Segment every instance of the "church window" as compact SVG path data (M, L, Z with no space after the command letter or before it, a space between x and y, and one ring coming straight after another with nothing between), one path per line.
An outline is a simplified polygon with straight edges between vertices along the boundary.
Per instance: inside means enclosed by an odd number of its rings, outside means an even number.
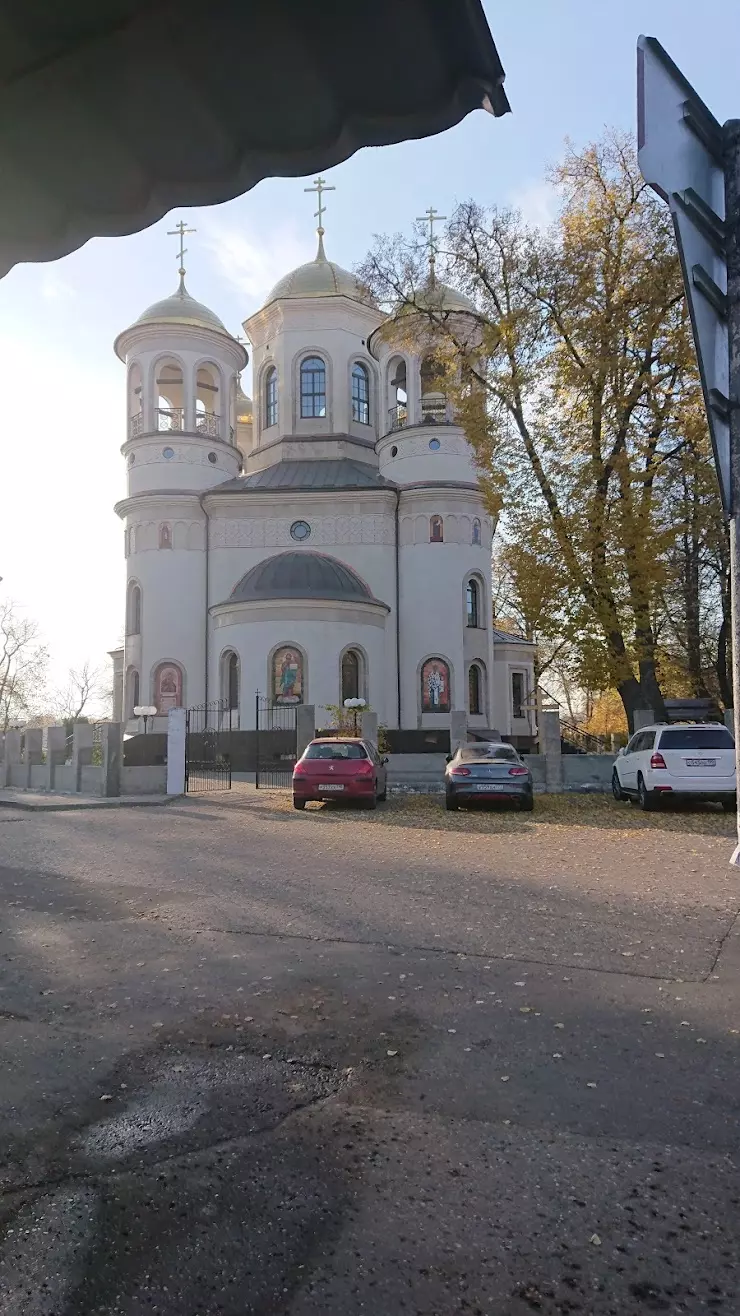
M359 655L354 650L349 650L343 655L341 669L341 694L342 704L347 699L355 699L360 697L360 662Z
M481 545L481 523L480 519L476 518L473 520L472 531L472 545Z
M132 635L139 635L141 632L141 590L138 584L131 582L129 588L127 614L127 634Z
M128 700L127 717L134 717L134 709L140 706L140 679L138 671L130 669L128 681Z
M512 709L512 716L516 719L522 719L525 715L525 680L523 672L512 672L511 677Z
M443 521L441 516L435 514L430 519L430 542L442 543L444 538L443 525Z
M421 705L423 713L445 713L450 711L450 669L448 664L444 659L437 657L431 657L424 662L421 669Z
M163 455L166 460L171 460L175 455L174 449L170 447L165 447L163 450Z
M293 523L290 528L291 537L298 542L302 542L308 539L311 533L311 527L305 520L300 520Z
M229 711L237 710L239 706L239 660L237 654L233 652L228 656L227 679L227 698Z
M216 464L218 459L216 452L210 452L208 455L208 461L212 464Z
M482 675L480 666L474 663L470 665L468 676L468 684L469 712L471 715L480 714L482 711Z
M301 418L320 418L326 416L326 369L324 361L317 357L308 357L302 362L300 370L300 412Z
M433 451L438 451L441 446L440 440L435 437L429 440L429 449Z
M358 362L353 366L352 375L352 418L355 423L370 424L369 391L369 376L366 367Z
M159 529L159 549L172 549L172 537L170 525L164 522Z
M467 626L470 628L478 628L480 625L480 593L478 583L472 579L468 581L466 588L466 614Z
M153 703L157 708L159 715L166 715L170 709L183 706L182 691L183 687L182 674L180 667L173 663L162 663L157 668L154 675L154 696Z
M269 428L277 424L278 418L278 379L276 367L271 367L268 371L265 380L265 428Z

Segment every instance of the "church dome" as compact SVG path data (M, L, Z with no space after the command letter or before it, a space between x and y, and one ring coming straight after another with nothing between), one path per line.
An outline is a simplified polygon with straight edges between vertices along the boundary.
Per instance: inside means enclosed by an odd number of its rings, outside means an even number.
M236 396L236 410L237 422L242 424L252 422L253 406L252 399L246 395L239 384Z
M437 312L464 312L478 314L477 310L471 299L459 291L446 284L436 281L432 285L428 285L415 296L415 308L409 307L408 310L412 311L416 308Z
M366 303L370 301L369 294L355 274L348 271L326 258L321 238L316 258L283 276L273 288L266 299L265 306L278 299L327 297L342 296Z
M271 556L254 566L238 583L229 599L234 602L247 602L277 599L313 599L364 602L376 602L367 586L354 571L336 559L319 553L304 551L292 551Z
M207 307L190 296L185 287L184 280L181 279L180 288L171 296L161 300L148 307L135 321L135 325L169 323L173 323L212 330L225 334L229 333L219 318Z

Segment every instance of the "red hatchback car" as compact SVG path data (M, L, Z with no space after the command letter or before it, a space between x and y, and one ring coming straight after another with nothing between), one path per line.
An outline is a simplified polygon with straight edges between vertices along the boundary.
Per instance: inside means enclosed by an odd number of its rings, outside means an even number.
M345 737L330 738L313 739L295 766L292 779L293 804L296 809L304 809L307 802L340 799L363 804L372 810L387 797L386 758L381 758L373 745L361 739Z

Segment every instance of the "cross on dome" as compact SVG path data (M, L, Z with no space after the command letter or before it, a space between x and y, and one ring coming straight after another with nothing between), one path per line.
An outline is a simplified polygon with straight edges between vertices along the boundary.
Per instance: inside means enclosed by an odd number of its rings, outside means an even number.
M187 249L183 246L185 234L194 233L198 230L191 228L187 228L184 221L180 220L174 230L168 231L167 236L179 236L179 248L178 252L179 266L178 272L180 276L181 284L181 288L184 288L184 278L186 272L184 266L184 255L187 254Z
M438 213L434 207L430 206L423 216L417 218L417 222L424 223L429 225L429 235L427 240L427 244L429 255L429 264L430 282L434 283L435 276L436 244L437 240L434 231L434 224L445 220L448 218Z
M323 193L327 191L331 191L336 190L335 186L327 184L325 179L319 175L314 181L314 186L303 189L307 193L318 193L318 210L313 214L318 220L317 234L319 241L319 246L317 259L324 258L323 241L325 230L322 222L325 211L322 201Z

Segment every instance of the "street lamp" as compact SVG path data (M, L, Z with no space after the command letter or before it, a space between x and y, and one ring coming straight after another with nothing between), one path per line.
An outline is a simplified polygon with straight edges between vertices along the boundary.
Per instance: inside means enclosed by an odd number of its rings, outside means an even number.
M349 698L344 700L344 708L353 710L354 724L354 734L358 735L358 711L366 707L366 700L363 698Z
M148 728L148 720L156 716L158 709L154 706L135 706L133 712L135 717L140 717L144 719L144 734L147 734Z

